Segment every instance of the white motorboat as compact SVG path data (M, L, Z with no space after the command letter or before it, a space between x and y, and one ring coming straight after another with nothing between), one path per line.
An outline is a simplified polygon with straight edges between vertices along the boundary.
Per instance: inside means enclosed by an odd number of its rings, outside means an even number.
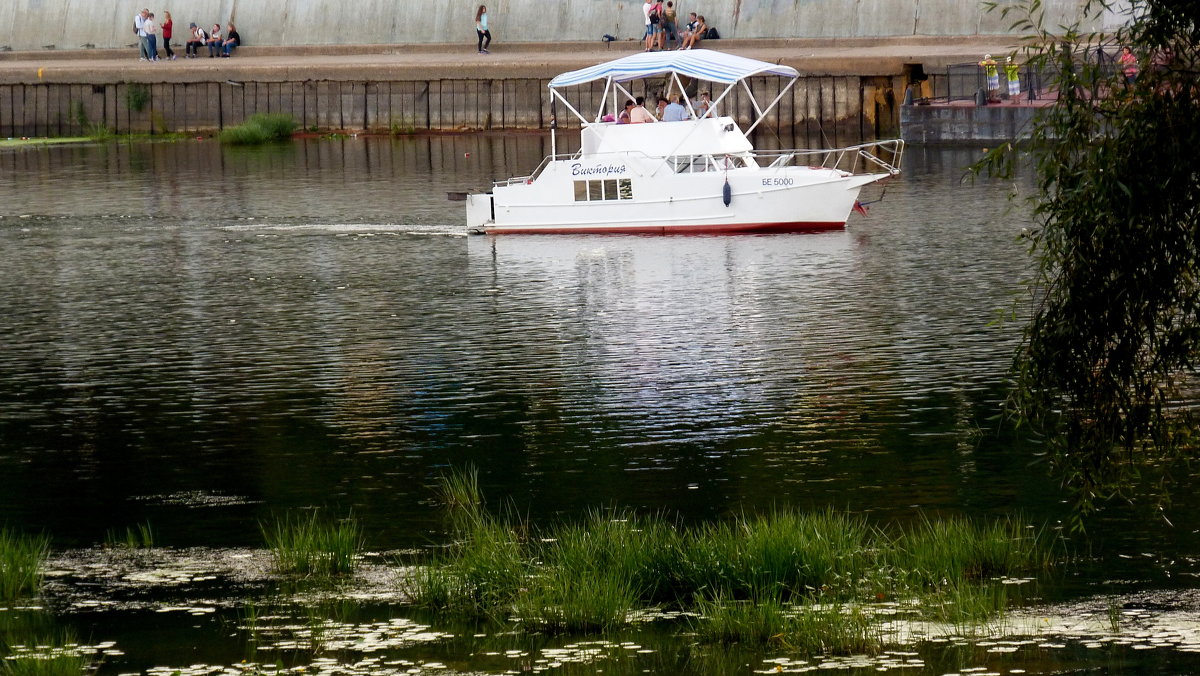
M489 191L466 195L467 229L485 233L656 233L800 232L843 228L863 186L898 174L903 141L888 140L835 149L756 151L748 136L790 90L799 75L793 68L709 50L640 53L555 77L549 84L552 110L561 104L581 122L579 152L559 156L555 125L551 125L551 153L531 175L496 182ZM634 99L629 83L644 79L661 80L666 91L683 94L689 120L633 124L614 122L627 99ZM731 100L740 83L756 118L744 131L735 118L714 113ZM765 108L756 99L748 78L769 75L788 80ZM710 108L697 114L697 101L685 93L697 91L698 82L708 82L717 93ZM595 113L583 114L563 92L582 87L585 91L574 96L576 102L599 98ZM591 83L604 82L602 95Z

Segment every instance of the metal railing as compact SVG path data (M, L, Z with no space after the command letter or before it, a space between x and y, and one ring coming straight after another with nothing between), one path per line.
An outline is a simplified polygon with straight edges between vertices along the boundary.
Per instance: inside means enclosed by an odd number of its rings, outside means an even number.
M981 91L987 94L987 78L984 68L975 63L950 64L945 68L944 80L940 88L942 92L934 91L934 98L939 101L950 102L960 100L975 100ZM1051 80L1045 70L1025 64L1018 68L1019 96L1031 101L1046 97L1047 85ZM1004 64L998 64L1001 98L1006 99L1010 98Z
M897 138L832 149L793 149L750 152L749 156L759 162L769 161L762 169L778 169L789 166L806 166L840 170L852 174L859 174L883 171L892 175L899 174L905 142ZM494 188L533 182L553 161L578 159L582 156L580 152L546 156L530 175L494 181ZM594 158L624 158L633 155L648 160L668 161L672 158L649 155L642 151L631 151L599 154L588 156ZM712 157L720 164L721 153L712 153ZM728 155L733 158L739 155Z
M761 160L775 158L765 168L780 168L791 165L817 167L841 170L853 174L867 173L882 170L893 175L899 174L905 142L898 139L892 139L833 149L795 149L753 152L753 158Z
M938 73L944 80L935 87L933 99L943 102L976 99L981 91L987 94L987 81L985 69L977 63L960 63L947 66L944 73ZM1019 96L1025 100L1032 101L1052 96L1051 85L1059 80L1060 70L1054 63L1039 67L1025 64L1018 67ZM1099 70L1101 77L1114 75L1123 68L1118 60L1122 49L1115 41L1088 46L1074 54L1074 59L1078 64ZM1001 99L1010 99L1004 64L998 63Z

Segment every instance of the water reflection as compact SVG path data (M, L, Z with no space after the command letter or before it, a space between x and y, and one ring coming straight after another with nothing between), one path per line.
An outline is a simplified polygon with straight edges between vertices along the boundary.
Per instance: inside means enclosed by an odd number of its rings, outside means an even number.
M48 531L65 544L91 545L108 531L150 521L167 545L256 545L254 520L273 510L312 505L356 511L380 547L421 545L440 530L429 486L445 467L474 461L483 471L486 491L548 519L606 503L664 510L699 519L780 503L845 506L905 520L921 510L986 514L1021 509L1036 518L1058 519L1062 496L1036 464L1035 449L996 420L1017 326L993 321L1015 298L1027 261L1017 236L1026 223L1003 185L960 181L972 150L911 150L905 176L887 186L883 201L843 233L697 238L579 237L465 238L461 205L443 195L529 170L549 148L541 135L482 135L469 137L315 138L263 150L223 149L209 140L164 144L114 144L0 152L0 273L6 350L0 356L0 470L13 488L0 496L0 519Z
M887 187L885 199L843 233L735 237L465 237L462 207L443 196L530 170L549 149L541 135L310 139L262 150L227 150L210 141L0 150L0 524L52 534L58 548L102 542L108 532L150 522L160 546L149 572L108 564L90 548L58 570L50 591L87 632L137 655L112 662L114 670L193 664L198 672L256 659L245 643L243 596L261 594L269 580L244 577L262 557L261 540L256 521L290 508L319 506L359 517L374 549L418 547L446 538L430 485L447 467L476 463L492 501L511 500L534 521L574 517L592 506L626 505L704 519L780 504L843 506L885 521L936 512L988 515L1017 510L1051 524L1063 516L1062 495L1037 463L1036 447L997 418L1018 326L993 321L1015 298L1028 261L1017 238L1026 221L1003 185L960 181L973 151L909 149L904 176ZM710 673L818 666L739 650L699 648L676 638L678 627L589 645L570 638L475 636L470 627L447 627L405 611L397 636L418 625L456 638L390 652L397 670L448 664L460 670L534 668L559 660L558 673L592 673L598 653L610 672ZM1112 510L1098 519L1090 557L1044 593L1073 602L1063 616L1102 616L1096 594L1122 594L1139 608L1173 605L1172 627L1194 616L1195 596L1135 596L1145 588L1193 587L1200 568L1195 496L1179 495L1170 526L1150 511ZM1104 662L1080 642L1100 640L1090 628L1048 645L937 644L865 664L833 663L829 670L874 670L910 659L945 672L989 667L1050 671ZM344 625L370 629L398 618L385 606ZM1140 645L1101 641L1122 661ZM1169 671L1191 663L1174 651L1160 663ZM652 654L626 650L626 641L653 642ZM194 653L197 626L215 637ZM1162 630L1139 615L1139 630ZM1170 650L1195 646L1190 633Z

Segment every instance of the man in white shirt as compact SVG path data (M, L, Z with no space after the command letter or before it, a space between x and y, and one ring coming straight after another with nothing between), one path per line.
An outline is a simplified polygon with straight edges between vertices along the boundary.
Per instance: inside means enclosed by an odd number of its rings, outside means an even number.
M149 9L144 9L135 15L134 22L134 31L139 39L139 44L140 60L149 60L150 56L149 52L147 34L144 29L144 24L149 15Z

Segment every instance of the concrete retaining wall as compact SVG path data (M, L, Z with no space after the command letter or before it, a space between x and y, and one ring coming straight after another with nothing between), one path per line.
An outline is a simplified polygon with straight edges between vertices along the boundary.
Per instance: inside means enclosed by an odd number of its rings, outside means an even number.
M1033 120L1039 109L1031 106L1007 105L967 106L929 106L913 105L900 107L902 138L909 144L986 144L1027 139L1032 129Z
M237 125L256 112L290 113L304 129L397 132L548 128L552 113L544 94L548 82L538 79L462 80L386 81L221 82L72 84L62 83L0 85L0 137L86 135L89 125L99 125L117 133L206 132ZM903 78L843 76L802 77L763 127L809 134L825 133L834 142L897 134L896 92L903 92ZM723 113L733 115L746 125L754 119L748 98L735 94L720 106ZM763 79L751 82L759 99L777 94L779 83ZM595 109L601 92L584 89L571 103ZM560 129L578 126L565 110L557 114ZM640 89L634 94L650 94Z
M473 43L476 0L359 0L351 4L340 0L177 0L165 8L172 12L176 29L175 43L181 43L191 20L207 27L232 20L248 45L277 45ZM676 3L682 17L692 10L700 13L727 38L755 38L934 36L998 35L1008 33L1011 19L1001 19L999 12L987 12L978 0L681 0ZM111 48L137 44L132 29L134 12L147 4L162 19L163 6L139 0L137 4L98 2L94 0L5 0L0 3L0 46L18 50L54 49ZM497 43L597 40L605 33L622 38L640 37L643 32L642 2L627 0L495 0L489 3L490 28ZM1043 0L1047 27L1079 20L1084 0ZM1092 21L1087 28L1101 28L1114 20L1101 16Z

